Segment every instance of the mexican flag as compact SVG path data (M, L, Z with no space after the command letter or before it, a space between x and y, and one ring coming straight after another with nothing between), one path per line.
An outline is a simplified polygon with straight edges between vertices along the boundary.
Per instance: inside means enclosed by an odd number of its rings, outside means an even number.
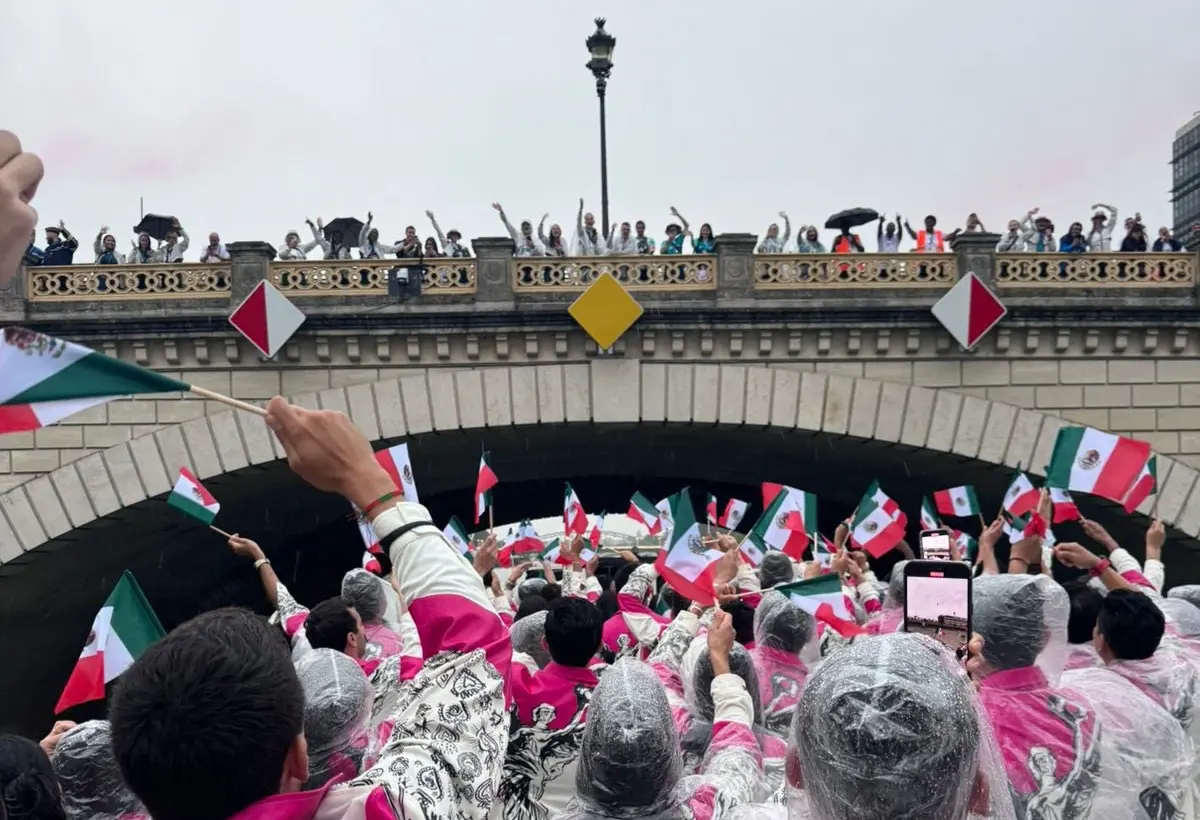
M706 517L708 525L715 525L718 521L718 498L710 492L707 496L706 507Z
M470 539L466 529L460 520L456 516L452 516L448 523L443 531L444 538L458 550L460 554L466 555L470 550Z
M475 490L475 524L479 523L482 516L492 505L492 490L498 482L498 478L488 463L488 452L482 452Z
M929 530L940 529L941 525L933 506L930 502L928 498L923 498L920 513L921 530Z
M561 554L561 539L556 537L544 545L540 556L542 561L549 561L553 563L564 564L569 564L570 562L563 558Z
M587 516L581 502L568 482L565 487L563 515L565 535L577 534L582 535L587 532Z
M96 352L82 346L19 327L5 327L0 338L0 434L34 430L54 424L69 416L93 406L133 394L155 394L191 390L186 383Z
M976 563L978 556L978 540L966 533L958 530L952 530L951 534L958 548L958 552L961 557L973 565Z
M908 520L894 500L889 497L879 486L878 481L873 481L861 500L852 519L850 539L852 547L868 552L872 556L878 558L892 549L904 538Z
M1066 427L1059 431L1046 472L1046 486L1089 493L1119 502L1123 501L1131 487L1145 469L1150 457L1150 447L1147 443L1085 427Z
M220 504L187 468L182 468L173 489L167 499L169 505L207 525L211 525L219 511Z
M529 519L524 519L519 526L515 538L510 545L513 555L520 556L539 555L544 551L545 546Z
M368 519L356 510L356 520L359 532L364 544L366 551L373 554L382 554L382 549L377 538L372 525Z
M672 524L669 536L655 563L659 575L680 594L704 607L711 606L715 603L712 579L712 565L723 556L720 551L706 547L702 540L700 526L695 517L687 488L667 499Z
M55 708L56 715L75 705L105 698L105 685L119 676L154 642L166 634L132 574L125 571L92 623L87 642Z
M1156 456L1151 455L1147 462L1129 490L1123 502L1123 506L1127 513L1133 513L1148 496L1157 492Z
M802 561L810 539L810 531L816 532L816 496L791 488L785 488L784 492L778 493L748 534L745 543L752 544L759 555L750 555L753 564L761 563L761 554L770 549L781 551L797 562Z
M1014 476L1005 494L1002 505L1003 509L1015 517L1022 517L1036 510L1039 499L1039 491L1023 472L1018 471Z
M934 492L934 498L938 512L942 515L964 517L981 515L981 510L973 485L963 485Z
M510 568L513 566L513 543L516 538L511 527L503 539L498 539L497 563L499 567Z
M776 496L786 489L786 485L769 482L763 482L761 486L762 491L763 507L765 510L775 500Z
M830 570L832 562L837 550L834 544L822 534L818 533L813 550L813 560L825 571Z
M395 482L395 486L401 491L406 502L419 503L418 495L407 443L403 443L375 453L375 457L378 462Z
M588 539L591 544L593 549L598 549L601 541L606 514L606 510L596 517L589 534Z
M1070 493L1065 490L1057 488L1049 488L1049 494L1053 507L1053 523L1057 524L1067 521L1079 520L1081 516L1075 502Z
M636 491L630 500L630 505L627 515L647 528L650 535L659 534L663 529L655 506L646 496Z
M848 606L840 579L837 575L829 574L810 579L779 586L774 589L783 594L798 608L812 614L815 619L826 624L840 635L847 637L861 634L865 631L857 625Z
M736 499L730 499L727 503L726 507L718 522L719 526L723 527L730 530L735 530L742 520L747 510L748 506L747 502Z

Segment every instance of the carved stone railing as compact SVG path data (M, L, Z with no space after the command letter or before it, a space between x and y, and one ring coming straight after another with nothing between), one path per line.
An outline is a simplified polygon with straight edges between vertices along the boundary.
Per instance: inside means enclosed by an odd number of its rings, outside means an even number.
M386 294L388 272L393 269L417 265L419 260L399 259L380 260L307 260L275 262L271 264L270 281L286 294L300 296L325 296L379 295ZM469 295L476 293L476 267L474 259L442 258L427 258L422 261L426 269L422 285L422 295Z
M1197 280L1197 256L1190 253L1137 253L1080 254L1016 253L996 255L996 283L1005 288L1065 288L1170 287L1186 288L1195 287Z
M512 286L515 294L583 291L603 273L609 273L631 291L712 291L717 289L717 262L715 256L695 255L665 256L591 257L568 258L546 257L517 257L512 260Z
M143 265L75 265L55 267L33 267L27 269L27 298L32 302L146 300L228 297L231 289L231 266L227 264L168 264L156 263Z
M956 256L951 254L772 254L755 256L753 267L754 288L765 290L790 290L803 289L826 290L899 287L908 288L949 288L958 278Z

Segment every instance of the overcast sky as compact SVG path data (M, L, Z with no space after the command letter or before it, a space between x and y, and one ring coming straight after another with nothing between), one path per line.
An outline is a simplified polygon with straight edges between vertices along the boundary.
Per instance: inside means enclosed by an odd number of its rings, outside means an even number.
M1143 214L1152 228L1169 223L1170 147L1174 133L1198 108L1200 3L1188 0L965 4L958 0L824 2L601 0L581 4L550 0L404 2L291 0L287 5L251 0L5 1L0 17L3 123L45 158L49 176L37 198L44 225L59 220L86 237L108 223L126 244L143 196L147 212L176 214L195 237L215 228L225 238L279 241L305 217L374 214L386 240L395 240L411 222L426 236L425 208L469 238L499 232L491 201L500 200L512 217L573 223L580 195L600 215L597 104L584 45L595 15L605 14L618 41L609 93L609 165L613 220L644 218L659 239L673 204L693 223L711 222L716 232L761 231L785 209L797 226L859 204L916 219L933 212L950 228L975 209L992 230L1036 205L1063 231L1098 201Z

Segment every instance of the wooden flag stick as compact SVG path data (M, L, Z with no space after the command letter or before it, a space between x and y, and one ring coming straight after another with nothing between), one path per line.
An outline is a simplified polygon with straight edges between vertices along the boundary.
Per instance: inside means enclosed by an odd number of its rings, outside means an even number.
M265 409L249 403L235 399L213 391L196 386L188 386L191 393L204 398L222 403L235 408L261 416L265 417L267 413Z
M225 531L213 525L209 525L210 530L211 530L222 536L228 540L232 538L233 536Z
M493 508L491 504L489 504L488 509L488 523L489 535L494 534L494 523Z
M986 530L988 526L984 518L980 512L979 519L981 524L982 530Z

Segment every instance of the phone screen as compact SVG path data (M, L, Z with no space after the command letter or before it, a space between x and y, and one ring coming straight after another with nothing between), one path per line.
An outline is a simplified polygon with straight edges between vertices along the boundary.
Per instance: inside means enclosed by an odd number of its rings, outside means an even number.
M970 636L970 577L954 577L958 573L931 571L926 575L906 575L905 630L927 635L939 641L959 654L964 655Z
M943 531L923 533L921 537L921 548L922 558L929 560L949 560L951 556L949 535Z

